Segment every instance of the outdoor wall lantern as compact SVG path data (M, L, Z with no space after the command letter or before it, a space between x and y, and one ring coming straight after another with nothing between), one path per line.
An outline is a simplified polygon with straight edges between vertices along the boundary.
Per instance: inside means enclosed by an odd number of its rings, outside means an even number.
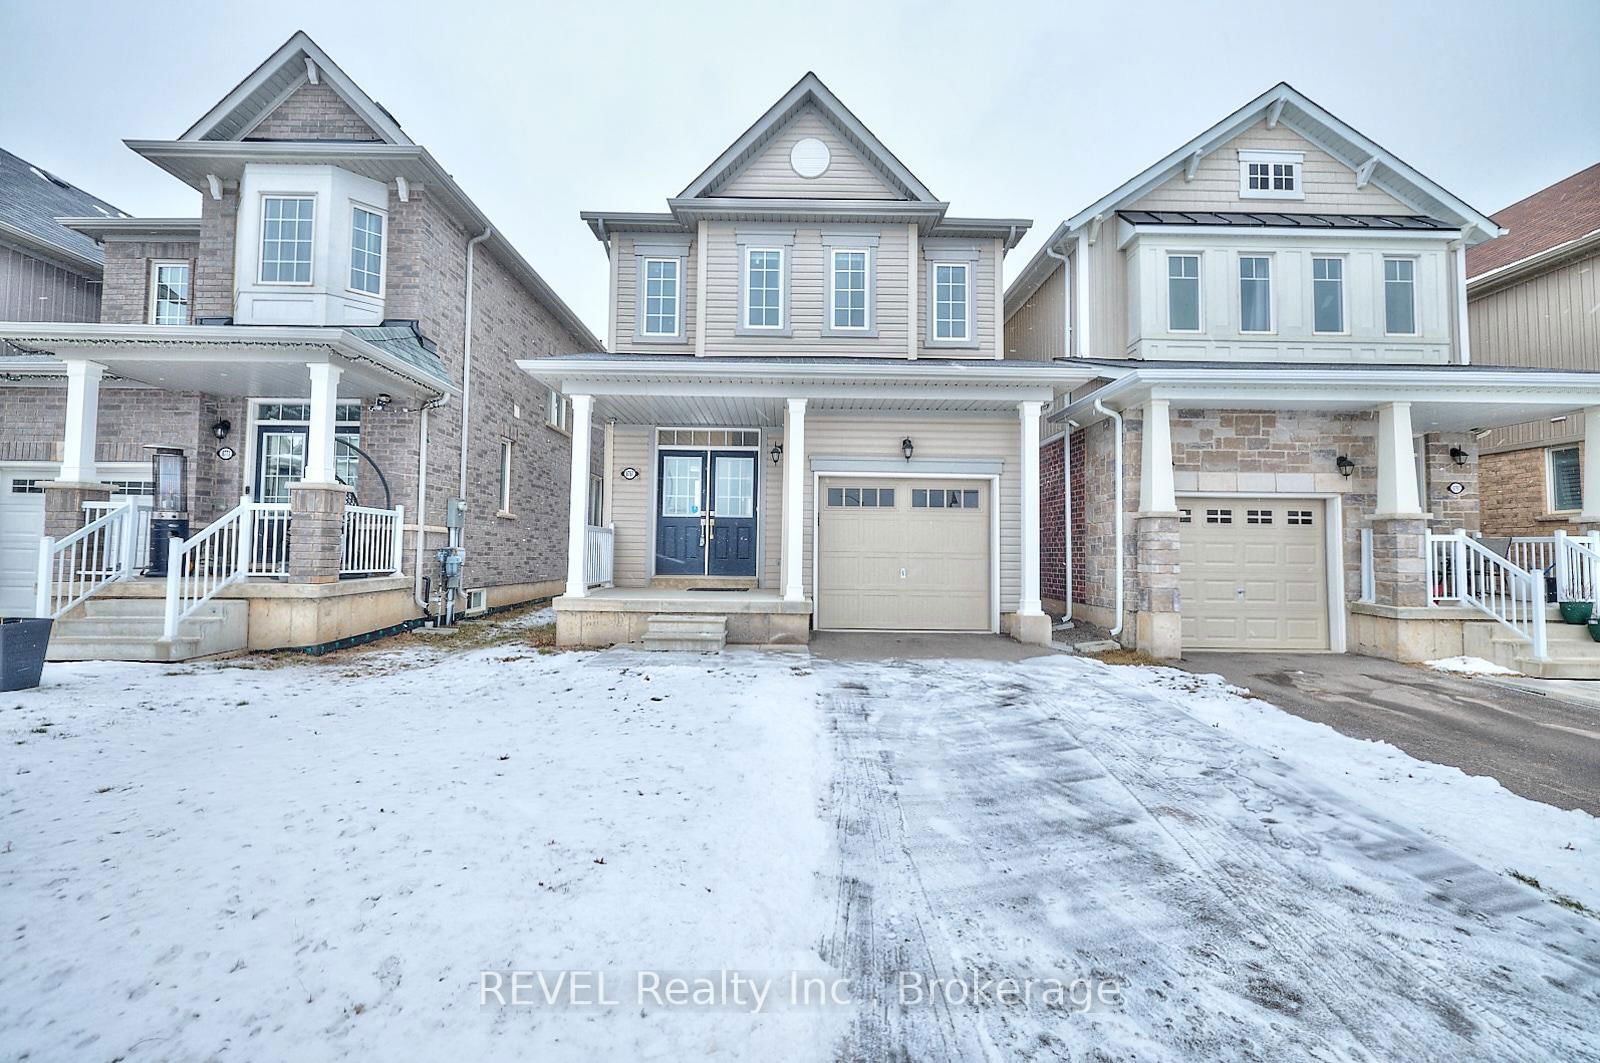
M771 460L775 465L781 462L783 447L781 442L774 441L770 454Z
M224 419L214 423L211 429L216 439L220 441L226 438L231 430L231 421Z
M914 448L913 442L908 436L902 440L901 446L901 450L905 460L909 462L913 456Z
M392 397L387 393L380 393L374 400L370 408L374 412L381 412L387 409L392 402Z
M1464 449L1458 446L1454 446L1449 450L1449 455L1453 463L1458 466L1463 466L1467 463L1469 455Z
M1351 459L1343 455L1339 455L1336 460L1336 466L1339 473L1343 476L1347 478L1351 477L1356 469L1356 465Z

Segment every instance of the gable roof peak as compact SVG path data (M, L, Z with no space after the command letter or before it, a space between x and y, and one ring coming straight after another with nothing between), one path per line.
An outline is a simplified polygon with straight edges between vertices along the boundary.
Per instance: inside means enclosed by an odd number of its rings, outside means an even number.
M673 200L703 198L758 152L796 113L806 106L815 106L865 158L910 199L917 202L936 203L938 199L838 98L814 71L808 71Z
M306 83L326 83L373 131L382 142L399 145L414 145L392 115L353 81L304 30L298 30L181 136L182 141L241 140L255 125Z

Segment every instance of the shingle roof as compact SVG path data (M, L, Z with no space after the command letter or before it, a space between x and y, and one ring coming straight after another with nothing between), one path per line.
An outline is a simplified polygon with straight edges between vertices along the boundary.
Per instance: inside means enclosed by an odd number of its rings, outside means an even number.
M1119 217L1136 225L1268 227L1281 228L1412 230L1442 231L1455 229L1449 223L1423 215L1371 215L1253 211L1246 212L1156 211L1132 210L1118 212Z
M1527 258L1548 249L1600 230L1600 162L1513 204L1493 215L1494 220L1509 231L1508 235L1471 248L1467 252L1467 271L1470 278Z
M448 386L453 386L453 381L438 355L413 329L407 326L386 325L373 327L346 327L347 332L380 348L410 366Z
M0 222L19 230L43 244L78 258L103 263L102 249L94 240L60 225L55 218L88 216L127 217L125 213L110 204L75 187L10 152L0 149Z

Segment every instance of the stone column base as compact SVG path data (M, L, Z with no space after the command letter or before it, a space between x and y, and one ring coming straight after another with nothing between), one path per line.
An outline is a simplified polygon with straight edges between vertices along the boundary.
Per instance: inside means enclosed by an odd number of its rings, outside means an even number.
M59 540L82 528L86 523L83 504L87 502L103 502L109 499L110 487L105 483L69 481L45 481L39 485L45 493L45 512L44 535Z
M289 532L288 574L290 582L310 584L336 583L339 579L344 508L348 490L344 485L300 482L289 485L291 520Z
M1373 544L1374 602L1379 605L1401 608L1425 608L1431 603L1431 591L1427 584L1427 561L1424 553L1427 522L1422 516L1400 515L1379 515L1372 519Z
M1179 541L1179 525L1177 514L1152 514L1136 518L1135 527L1137 567L1135 649L1152 657L1168 659L1182 656Z

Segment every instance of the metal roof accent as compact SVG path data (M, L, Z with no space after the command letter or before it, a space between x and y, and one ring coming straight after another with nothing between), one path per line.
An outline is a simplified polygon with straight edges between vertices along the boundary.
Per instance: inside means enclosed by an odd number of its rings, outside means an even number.
M1222 212L1129 210L1116 212L1119 218L1135 225L1182 226L1216 226L1337 229L1457 231L1457 226L1424 215L1369 215L1310 213L1288 213L1257 211L1232 211Z
M454 383L436 351L413 328L402 326L346 327L345 331L385 351L398 360L433 378L446 388L454 388Z
M100 215L106 218L126 218L123 211L11 153L0 148L0 236L6 236L40 250L53 253L98 278L103 269L104 254L93 238L65 227L57 220L63 216Z

